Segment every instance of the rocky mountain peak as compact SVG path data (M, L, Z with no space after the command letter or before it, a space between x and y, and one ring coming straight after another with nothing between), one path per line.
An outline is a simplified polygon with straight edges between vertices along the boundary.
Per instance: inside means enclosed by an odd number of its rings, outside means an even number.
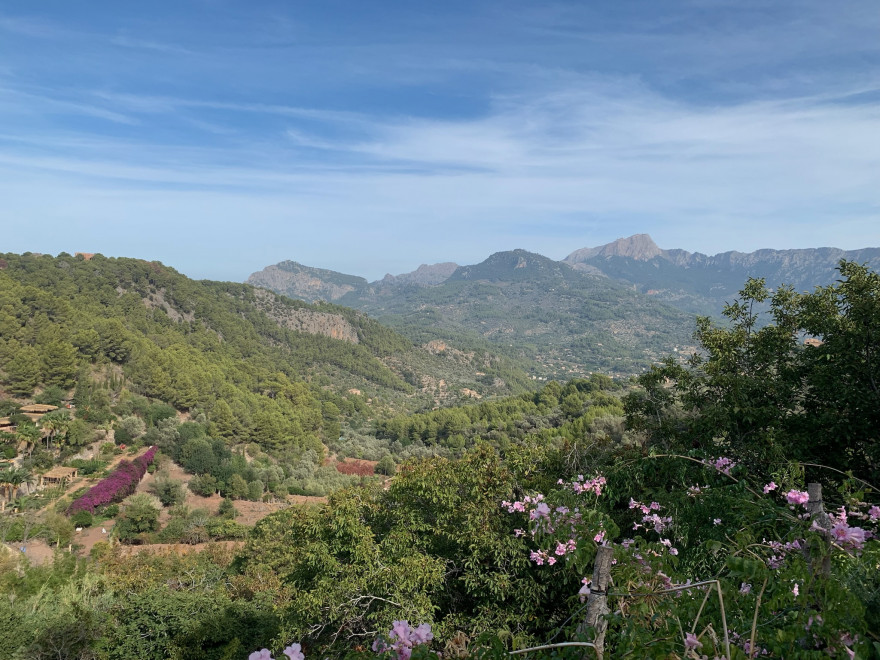
M625 257L641 261L647 261L655 257L664 255L664 251L660 249L648 234L637 234L629 237L620 238L610 243L601 246L590 248L583 248L570 254L564 261L570 264L582 262L595 257Z

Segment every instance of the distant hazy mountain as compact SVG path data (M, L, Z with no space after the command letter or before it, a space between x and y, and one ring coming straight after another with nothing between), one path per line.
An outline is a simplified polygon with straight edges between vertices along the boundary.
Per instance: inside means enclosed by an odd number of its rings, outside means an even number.
M569 265L523 250L496 253L477 265L456 267L443 281L441 267L448 272L454 264L420 268L416 274L432 267L433 279L400 276L371 283L359 278L285 262L250 276L249 283L305 300L314 300L318 292L332 296L335 303L361 310L402 332L419 345L441 338L460 348L497 352L529 364L536 376L567 376L599 370L615 373L634 373L657 359L691 343L693 317L602 276L576 270Z
M368 289L369 284L365 278L340 273L330 270L305 266L293 261L284 261L253 274L248 278L247 283L278 292L289 297L311 302L320 300L334 301L353 291L358 292Z
M687 311L702 314L719 315L725 303L732 301L749 277L764 277L770 289L785 284L791 285L798 291L810 290L817 286L831 284L837 277L836 267L841 258L867 264L874 269L880 269L880 247L849 251L833 248L780 250L764 249L749 253L732 251L709 256L677 249L663 250L646 234L639 234L598 247L578 249L563 260L582 272L598 274L635 286L639 291Z
M419 266L415 271L398 275L387 274L383 279L372 283L361 277L344 274L330 270L306 266L293 261L284 261L251 275L246 282L250 284L278 292L293 298L314 302L319 300L336 301L346 296L352 297L371 296L383 290L393 289L408 285L420 287L437 285L446 280L458 268L457 264L450 262Z
M395 276L390 274L386 275L381 282L384 284L413 284L421 286L430 286L439 284L449 278L458 267L458 265L452 262L446 262L430 265L421 264L415 271Z

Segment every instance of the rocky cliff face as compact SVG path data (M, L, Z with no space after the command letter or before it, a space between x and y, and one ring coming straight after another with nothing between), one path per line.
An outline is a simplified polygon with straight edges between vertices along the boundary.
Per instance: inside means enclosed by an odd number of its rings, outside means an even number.
M258 288L255 293L258 307L278 324L291 330L312 334L316 334L357 344L359 340L357 330L346 319L339 315L307 309L287 308L275 304L275 296L270 292Z
M292 261L285 261L252 274L246 282L257 287L273 290L293 298L314 302L318 300L335 301L349 293L367 288L368 284L364 278L344 274L329 270L304 266Z

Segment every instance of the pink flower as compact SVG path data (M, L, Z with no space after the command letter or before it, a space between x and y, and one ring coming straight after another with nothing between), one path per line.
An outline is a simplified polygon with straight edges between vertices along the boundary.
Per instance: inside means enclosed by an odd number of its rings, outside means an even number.
M751 591L751 584L745 583L741 583L741 586L739 590L741 594L749 594Z
M806 505L809 499L808 493L803 491L791 490L786 495L787 500L789 504L796 505Z
M547 558L547 562L549 565L553 565L557 562L556 558L551 556Z
M424 644L434 639L433 638L430 624L421 624L412 631L411 640L414 645Z
M397 621L393 621L392 628L388 636L392 639L396 638L401 641L409 639L410 626L407 620L401 620Z
M852 546L856 549L861 549L866 541L866 534L865 530L859 527L850 527L844 522L834 525L831 531L831 535L839 544Z
M771 482L763 487L763 491L765 495L766 494L778 488L777 483L776 485L774 481L771 481Z
M730 471L738 464L727 457L720 457L714 462L713 467L724 474L730 476Z
M717 518L713 519L713 525L717 526L717 525L721 524L722 520L720 518Z
M534 510L530 512L530 519L535 520L539 518L549 518L550 508L545 502L541 502Z
M594 542L599 543L600 543L604 540L605 536L605 531L603 530L594 536Z
M264 648L259 651L255 651L248 656L248 660L273 660L271 652L267 649Z
M880 519L880 506L874 506L870 507L868 514L871 520L876 520Z
M581 602L585 601L590 592L590 587L591 579L586 577L582 579L582 586L578 592L579 598Z
M301 645L298 643L294 643L289 646L283 650L284 655L288 656L289 660L304 660L305 657L301 650Z
M795 583L792 592L795 597L799 597L799 587L798 583Z
M677 556L679 551L675 547L671 547L670 549L669 547L669 553L674 556Z
M687 652L693 650L702 648L702 644L694 633L686 633L685 638L685 651Z

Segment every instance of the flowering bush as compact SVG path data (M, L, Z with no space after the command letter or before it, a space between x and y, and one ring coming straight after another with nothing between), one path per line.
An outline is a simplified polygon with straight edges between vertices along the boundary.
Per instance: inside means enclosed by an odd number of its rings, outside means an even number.
M148 451L133 461L121 461L113 472L72 503L66 514L71 515L81 511L85 511L94 514L98 508L120 501L133 493L146 472L149 465L153 461L156 451L156 447L151 447Z
M409 660L412 654L413 647L418 645L427 644L434 638L429 624L422 624L413 629L406 620L394 621L386 639L381 637L375 640L372 646L373 652L382 653L393 651L397 660Z
M864 503L861 491L845 496L847 506L811 517L807 510L809 494L797 488L782 489L774 480L761 487L749 485L744 469L729 458L696 460L680 456L703 466L700 484L707 476L710 483L669 488L668 502L642 502L629 496L627 509L637 517L631 526L636 538L617 539L613 519L622 520L619 504L599 498L609 481L618 486L615 479L560 481L561 491L527 495L520 500L502 502L502 508L510 514L528 517L528 528L514 530L514 536L533 538L540 547L529 551L529 558L544 571L586 570L598 544L614 548L612 575L616 593L612 598L606 649L608 657L623 657L639 650L643 657L728 657L727 644L746 657L851 657L868 649L861 599L851 590L856 570L870 570L880 555L880 547L866 545L877 534L880 507ZM697 510L704 516L701 524L682 525L681 514ZM591 577L584 577L575 598L582 603L590 593ZM696 568L706 575L689 576L680 569ZM571 627L568 638L583 636L583 629ZM678 547L686 547L689 555L683 566ZM859 564L856 558L870 550L871 555ZM780 484L790 480L790 475L780 475ZM578 495L581 501L571 502L570 493ZM546 546L548 536L556 546ZM597 496L584 500L583 493Z
M300 644L296 643L287 647L283 650L283 654L290 660L304 660L304 655L302 652ZM248 656L248 660L275 660L269 650L264 648L259 651L255 651Z
M412 656L414 647L429 644L433 637L430 624L421 624L414 628L405 620L393 621L392 627L386 636L377 638L372 645L373 652L380 654L393 653L395 660L409 660ZM296 643L284 648L283 653L291 660L305 660L300 644ZM248 660L274 660L270 651L264 648L249 655Z

